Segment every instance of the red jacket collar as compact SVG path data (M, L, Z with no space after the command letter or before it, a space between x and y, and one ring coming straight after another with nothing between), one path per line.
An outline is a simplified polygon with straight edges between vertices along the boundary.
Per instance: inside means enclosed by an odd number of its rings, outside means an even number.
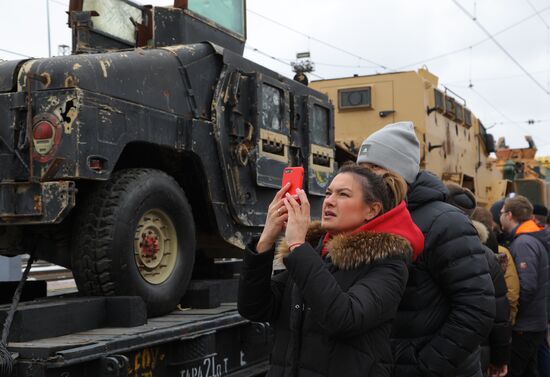
M406 239L410 243L413 250L413 261L418 257L424 248L424 238L423 234L413 221L404 201L402 201L399 205L387 212L379 216L351 232L352 234L369 231L383 233L389 233L398 235ZM323 239L323 243L327 243L331 236L327 233Z

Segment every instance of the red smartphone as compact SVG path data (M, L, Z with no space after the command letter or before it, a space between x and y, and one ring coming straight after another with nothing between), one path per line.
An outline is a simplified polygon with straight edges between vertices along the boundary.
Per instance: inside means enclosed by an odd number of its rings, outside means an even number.
M290 195L295 196L297 195L296 190L298 188L302 189L303 185L303 181L304 171L303 167L286 167L283 171L282 182L282 186L286 185L289 181L291 185L288 191L287 191Z

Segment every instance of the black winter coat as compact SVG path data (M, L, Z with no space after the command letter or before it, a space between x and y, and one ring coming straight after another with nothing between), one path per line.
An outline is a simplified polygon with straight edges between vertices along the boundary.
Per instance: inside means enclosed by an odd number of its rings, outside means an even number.
M510 360L511 337L510 310L508 300L506 295L507 291L507 287L502 270L495 254L491 249L485 247L486 256L488 261L491 276L495 291L495 306L496 310L494 322L489 337L483 341L481 351L481 361L482 371L486 371L490 363L496 366L508 365Z
M259 254L246 250L239 288L238 306L240 314L253 321L268 321L273 325L275 336L267 377L291 376L310 377L330 376L335 377L388 377L392 375L392 354L389 340L391 325L405 287L408 274L407 264L410 259L411 251L409 243L401 237L385 233L360 233L352 235L335 237L329 244L329 255L322 260L320 253L323 244L319 242L322 233L312 230L307 237L308 241L283 258L287 270L271 277L272 264L274 257L274 250ZM317 248L310 246L317 243Z
M488 245L491 239L491 234L496 243L496 237L493 232L490 232L484 224L476 221L472 221L479 235L480 239L485 246L485 252L495 292L495 319L489 336L482 342L481 349L481 367L483 372L486 372L490 364L497 366L501 366L509 363L510 359L511 341L510 307L507 295L507 287L502 268L497 258L498 249L495 253Z
M466 216L458 209L444 202L448 191L443 183L431 173L421 171L408 190L408 208L416 225L421 229L425 237L425 249L410 267L407 288L396 317L392 333L392 343L396 360L395 375L401 377L449 376L458 377L481 376L479 345L489 335L495 314L495 302L494 291L484 250L476 230Z

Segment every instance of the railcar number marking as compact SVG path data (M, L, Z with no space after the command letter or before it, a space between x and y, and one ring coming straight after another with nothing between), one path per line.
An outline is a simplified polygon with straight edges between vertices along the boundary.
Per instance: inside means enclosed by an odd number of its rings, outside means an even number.
M185 369L180 371L180 377L220 377L228 373L228 358L223 358L224 361L218 362L215 355L213 355L204 359L202 363L197 366Z

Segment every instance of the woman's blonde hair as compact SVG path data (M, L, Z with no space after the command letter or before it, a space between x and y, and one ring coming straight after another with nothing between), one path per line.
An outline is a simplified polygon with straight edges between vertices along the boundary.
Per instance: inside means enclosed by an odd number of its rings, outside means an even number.
M392 202L392 207L396 206L404 200L405 200L408 188L407 184L401 176L389 171L382 176L386 184L388 189L388 193Z

